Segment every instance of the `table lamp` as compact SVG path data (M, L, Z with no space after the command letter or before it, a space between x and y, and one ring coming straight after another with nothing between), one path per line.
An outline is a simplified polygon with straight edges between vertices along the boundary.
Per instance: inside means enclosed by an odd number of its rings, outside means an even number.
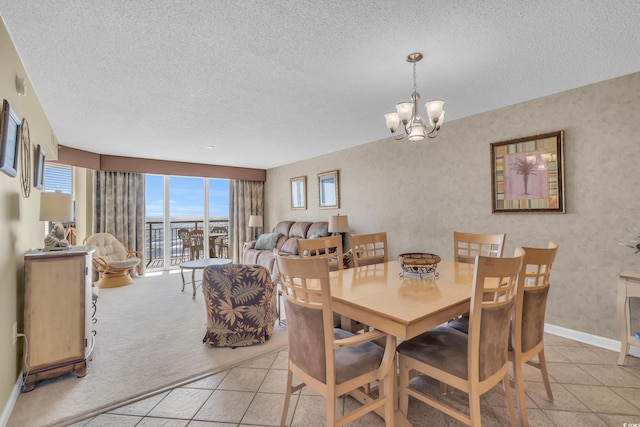
M50 221L54 222L51 232L45 237L44 241L45 245L44 250L46 251L67 249L71 247L69 243L65 238L65 231L62 222L73 220L73 194L58 192L44 192L41 194L40 207L40 221Z
M349 231L348 219L348 215L338 215L340 214L332 216L328 226L328 232L333 233L345 233Z
M263 219L262 215L250 215L248 227L253 228L253 235L254 233L253 239L257 241L257 228L262 228L263 226Z

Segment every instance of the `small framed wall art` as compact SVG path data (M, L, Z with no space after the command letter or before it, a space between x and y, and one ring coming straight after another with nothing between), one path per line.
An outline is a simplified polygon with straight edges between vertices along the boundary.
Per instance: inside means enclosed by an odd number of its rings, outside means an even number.
M291 210L304 210L307 208L306 197L306 176L290 178L291 196Z
M338 169L333 171L324 172L318 174L319 204L320 209L330 209L339 208L339 184Z
M492 213L565 213L563 150L563 131L555 132L491 144L492 206Z
M20 121L7 100L3 100L2 113L0 123L0 170L11 177L16 177L19 159L20 125Z

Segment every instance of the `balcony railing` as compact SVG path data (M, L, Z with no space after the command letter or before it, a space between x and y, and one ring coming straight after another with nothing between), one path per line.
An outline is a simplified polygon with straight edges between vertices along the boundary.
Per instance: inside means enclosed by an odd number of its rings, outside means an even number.
M162 221L147 221L145 228L145 256L147 268L164 268L164 226ZM204 223L202 220L182 220L178 221L170 221L170 262L172 266L177 266L183 261L182 254L182 241L178 235L178 230L182 229L193 230L207 230L203 227ZM228 229L228 219L218 220L210 220L208 230L214 227L224 227Z

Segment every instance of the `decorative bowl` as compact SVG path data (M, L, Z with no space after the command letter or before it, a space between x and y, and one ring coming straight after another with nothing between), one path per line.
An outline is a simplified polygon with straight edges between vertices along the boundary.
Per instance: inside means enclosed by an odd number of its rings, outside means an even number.
M442 259L437 255L429 253L405 253L398 255L398 261L403 269L402 276L406 274L416 275L420 278L427 277L437 277L438 275L436 271L437 265Z

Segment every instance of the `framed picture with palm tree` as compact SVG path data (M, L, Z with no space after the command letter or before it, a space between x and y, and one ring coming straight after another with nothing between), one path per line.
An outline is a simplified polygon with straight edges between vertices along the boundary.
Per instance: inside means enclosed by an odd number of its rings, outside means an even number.
M506 141L491 143L492 205L492 213L565 213L563 151L563 130L549 133Z

